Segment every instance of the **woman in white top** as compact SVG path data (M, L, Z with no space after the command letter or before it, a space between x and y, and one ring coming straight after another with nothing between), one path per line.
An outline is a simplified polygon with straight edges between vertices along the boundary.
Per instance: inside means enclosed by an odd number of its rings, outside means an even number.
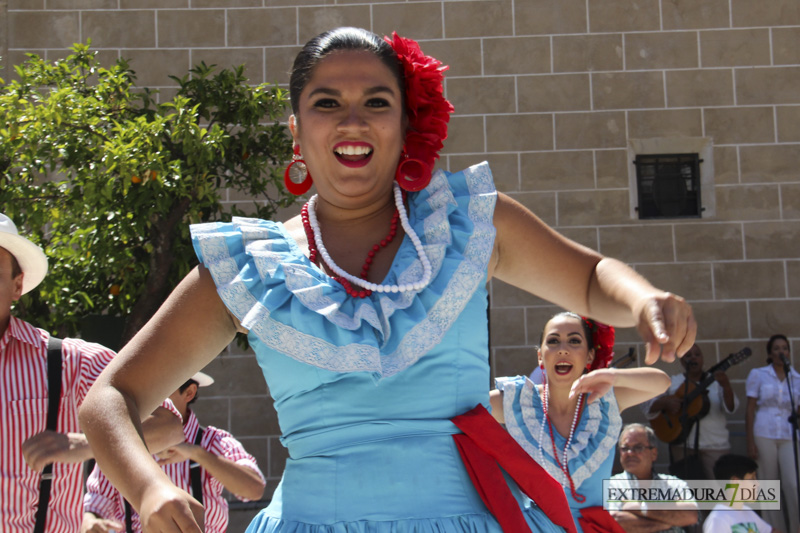
M796 468L790 422L791 408L789 383L797 405L800 392L800 374L790 367L791 383L787 380L783 360L789 360L790 348L787 337L776 333L767 342L768 364L763 367L754 368L749 374L746 383L747 402L746 423L748 454L759 463L758 479L780 479L789 518L789 528L784 527L782 511L763 511L763 517L775 528L783 531L798 532L798 490L796 478Z

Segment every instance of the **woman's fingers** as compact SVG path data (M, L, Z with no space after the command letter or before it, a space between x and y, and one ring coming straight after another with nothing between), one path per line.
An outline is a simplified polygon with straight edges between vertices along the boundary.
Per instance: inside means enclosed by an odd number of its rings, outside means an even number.
M202 533L204 521L204 509L202 505L184 491L173 486L149 492L143 501L140 516L145 533L155 532L162 533Z
M578 394L589 393L586 403L592 403L604 395L611 387L613 383L613 376L607 374L602 370L596 370L596 371L583 375L573 383L568 397L573 398Z
M652 366L659 358L667 362L673 362L676 356L680 357L689 350L694 343L697 326L691 307L683 298L669 293L665 293L647 300L642 307L639 316L638 331L647 345L645 363Z
M640 335L646 344L646 351L645 362L650 365L656 362L663 354L663 345L669 341L664 315L658 301L654 299L650 299L645 303L639 316L639 322L637 329Z
M179 529L175 530L184 533L195 533L203 531L204 523L204 510L201 504L193 500L194 506L190 501L191 515L182 514L174 518Z

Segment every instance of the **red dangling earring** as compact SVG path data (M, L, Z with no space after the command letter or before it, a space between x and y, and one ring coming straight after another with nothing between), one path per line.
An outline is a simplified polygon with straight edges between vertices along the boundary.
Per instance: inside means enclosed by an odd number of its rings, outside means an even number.
M306 193L311 187L313 180L305 162L300 154L300 149L299 145L294 145L292 161L287 167L284 173L284 180L286 188L293 194L298 196Z
M409 157L408 153L404 147L396 172L396 180L400 187L407 191L414 192L422 190L430 183L431 175L431 170L426 163L419 159Z

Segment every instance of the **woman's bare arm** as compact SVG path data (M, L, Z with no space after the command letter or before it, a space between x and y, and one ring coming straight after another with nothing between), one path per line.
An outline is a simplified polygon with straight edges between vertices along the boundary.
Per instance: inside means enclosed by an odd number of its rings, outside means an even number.
M490 390L490 403L492 411L492 414L496 421L502 424L504 423L503 400L503 393L496 389Z
M573 384L570 394L590 393L588 403L604 395L612 386L614 391L620 412L630 407L644 402L666 391L670 384L670 378L663 371L653 368L642 368L622 369L609 368L595 370L582 376Z
M160 523L180 524L178 531L197 531L197 523L202 523L202 510L183 497L184 492L176 489L152 458L141 438L141 420L148 415L168 396L221 352L235 336L237 326L218 296L210 273L202 266L192 271L177 287L156 314L134 338L126 345L101 374L89 392L80 410L80 422L92 446L98 464L109 479L141 514L145 523L157 528Z
M522 205L503 194L499 194L494 216L497 235L489 270L490 277L495 277L565 308L618 327L636 327L647 344L646 363L651 364L661 357L668 362L688 351L695 339L696 325L690 306L681 298L655 288L646 280L622 262L601 255L558 234Z

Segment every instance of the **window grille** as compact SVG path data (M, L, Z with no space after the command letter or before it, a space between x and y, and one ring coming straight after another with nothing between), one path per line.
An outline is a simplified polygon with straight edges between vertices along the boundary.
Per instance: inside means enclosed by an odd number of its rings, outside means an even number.
M638 213L640 219L689 218L701 216L700 164L702 161L696 152L686 154L638 154L635 159L638 195Z

